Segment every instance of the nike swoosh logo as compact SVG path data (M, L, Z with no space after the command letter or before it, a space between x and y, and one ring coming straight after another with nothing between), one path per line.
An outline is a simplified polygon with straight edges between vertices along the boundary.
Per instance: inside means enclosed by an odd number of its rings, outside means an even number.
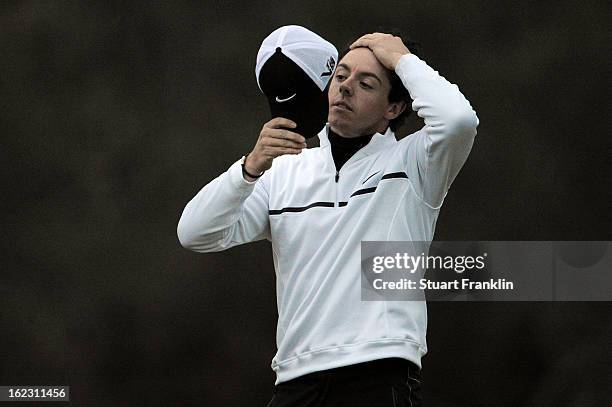
M364 182L366 182L372 177L378 173L381 172L379 171L381 170L377 171L366 178L366 180L362 182L362 185L366 183Z
M295 93L287 98L282 99L277 96L276 97L276 102L281 103L286 102L290 100L296 96L296 93Z

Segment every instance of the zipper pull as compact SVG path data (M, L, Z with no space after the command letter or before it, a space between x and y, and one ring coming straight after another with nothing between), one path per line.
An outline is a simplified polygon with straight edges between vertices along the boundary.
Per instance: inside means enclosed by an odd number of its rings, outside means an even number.
M337 169L335 177L335 182L337 183L339 179L339 172Z

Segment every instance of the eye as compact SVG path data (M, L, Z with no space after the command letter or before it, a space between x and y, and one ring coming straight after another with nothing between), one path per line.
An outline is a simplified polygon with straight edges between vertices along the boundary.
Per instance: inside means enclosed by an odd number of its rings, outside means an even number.
M347 78L343 75L341 74L336 74L335 78L337 79L335 80L341 81Z
M361 83L360 81L360 84L363 88L368 89L372 89L374 88L367 83L362 81Z

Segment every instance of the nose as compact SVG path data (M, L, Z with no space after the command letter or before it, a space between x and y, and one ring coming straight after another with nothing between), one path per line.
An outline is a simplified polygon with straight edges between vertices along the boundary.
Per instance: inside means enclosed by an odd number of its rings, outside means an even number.
M348 80L346 80L340 84L339 88L339 92L344 96L351 96L352 94L352 88L348 83L347 84Z

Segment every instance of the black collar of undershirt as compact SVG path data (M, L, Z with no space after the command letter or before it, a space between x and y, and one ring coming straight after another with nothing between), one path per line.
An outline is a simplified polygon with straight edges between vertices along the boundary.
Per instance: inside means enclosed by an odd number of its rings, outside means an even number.
M330 127L328 132L328 136L330 143L333 157L337 171L339 171L342 166L355 153L370 142L373 134L351 138L343 137L333 132Z

